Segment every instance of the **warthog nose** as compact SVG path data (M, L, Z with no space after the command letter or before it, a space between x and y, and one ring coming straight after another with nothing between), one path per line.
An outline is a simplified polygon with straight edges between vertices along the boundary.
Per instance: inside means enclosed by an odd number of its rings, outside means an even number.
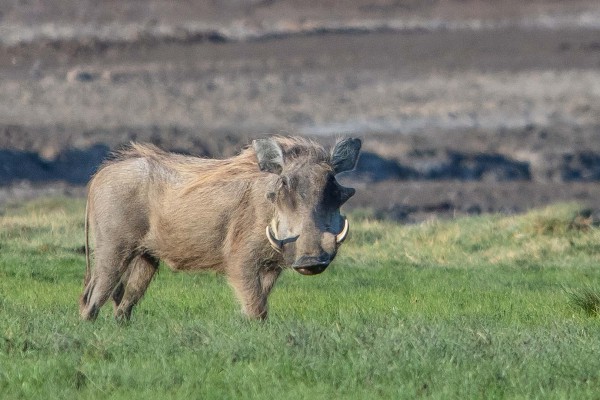
M304 275L313 275L318 274L324 271L331 262L331 258L328 254L323 254L319 256L302 256L292 264L292 268L300 273Z

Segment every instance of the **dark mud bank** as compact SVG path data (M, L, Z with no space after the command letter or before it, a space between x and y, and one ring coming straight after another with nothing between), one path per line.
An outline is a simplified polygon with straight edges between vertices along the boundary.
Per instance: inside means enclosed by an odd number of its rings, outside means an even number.
M109 152L108 146L103 145L95 145L87 149L82 150L76 149L71 149L61 152L54 160L44 160L39 154L31 152L11 150L0 150L0 185L7 185L17 182L27 181L34 183L62 182L74 185L85 185Z
M534 173L530 162L513 159L505 155L494 153L477 153L449 151L414 153L409 159L400 161L383 157L373 152L363 151L354 172L346 174L346 178L367 183L393 180L398 181L478 181L493 182L524 181L595 182L600 181L600 153L589 151L577 151L546 155L543 168L537 167ZM0 185L9 185L16 182L27 181L33 183L63 182L74 185L85 185L104 159L110 155L109 145L96 144L86 149L67 149L60 152L53 158L49 160L34 152L13 150L0 150ZM223 154L202 154L202 156L219 157Z
M600 154L592 151L571 151L559 153L549 153L541 155L542 161L533 166L527 161L516 160L503 154L493 153L479 153L448 151L440 151L441 155L436 152L414 155L405 162L384 158L374 153L364 152L359 160L356 170L350 175L354 178L374 182L389 180L423 180L430 181L442 180L502 182L509 181L527 181L544 182L548 181L563 182L595 182L600 181Z

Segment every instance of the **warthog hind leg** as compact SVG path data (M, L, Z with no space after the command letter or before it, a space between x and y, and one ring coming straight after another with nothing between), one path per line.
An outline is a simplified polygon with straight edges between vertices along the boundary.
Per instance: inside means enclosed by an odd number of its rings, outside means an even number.
M80 300L80 314L82 319L88 320L92 320L96 319L100 309L105 303L111 295L118 297L118 284L131 259L131 255L123 255L128 253L116 250L108 247L96 248L95 257L95 266L92 271L90 279L86 284Z
M120 275L116 269L102 274L93 274L90 280L86 286L80 302L80 314L82 319L88 320L92 320L96 319L100 309L108 299L113 292L120 278Z
M111 296L113 301L114 311L116 312L117 309L122 300L125 290L126 285L129 278L133 263L131 263L127 269L123 274L119 282L115 288Z
M158 267L159 260L147 254L143 254L134 258L126 274L126 279L122 279L120 283L124 285L124 290L118 304L115 300L115 319L119 321L126 321L130 319L132 310L144 294L152 279Z

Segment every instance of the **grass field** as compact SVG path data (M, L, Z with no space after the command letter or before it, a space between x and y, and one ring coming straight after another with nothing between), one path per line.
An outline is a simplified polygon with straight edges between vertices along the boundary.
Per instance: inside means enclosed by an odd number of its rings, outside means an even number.
M484 216L406 226L370 220L367 213L354 213L351 236L333 265L322 275L307 278L290 271L283 274L270 298L270 319L263 323L244 320L224 278L211 274L175 274L163 267L127 326L113 322L111 306L105 306L95 324L78 320L78 301L84 272L83 239L83 204L80 200L50 199L3 209L0 218L0 399L72 399L104 398L127 399L212 398L309 399L436 398L600 398L600 228L573 221L576 206L558 206L519 216Z

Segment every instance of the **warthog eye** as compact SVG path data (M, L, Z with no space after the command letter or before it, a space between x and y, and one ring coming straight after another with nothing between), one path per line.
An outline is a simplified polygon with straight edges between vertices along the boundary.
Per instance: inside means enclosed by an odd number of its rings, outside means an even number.
M297 200L294 193L297 180L293 177L289 178L288 176L283 175L281 176L278 200L281 205L285 204L288 208L295 209L297 205Z

